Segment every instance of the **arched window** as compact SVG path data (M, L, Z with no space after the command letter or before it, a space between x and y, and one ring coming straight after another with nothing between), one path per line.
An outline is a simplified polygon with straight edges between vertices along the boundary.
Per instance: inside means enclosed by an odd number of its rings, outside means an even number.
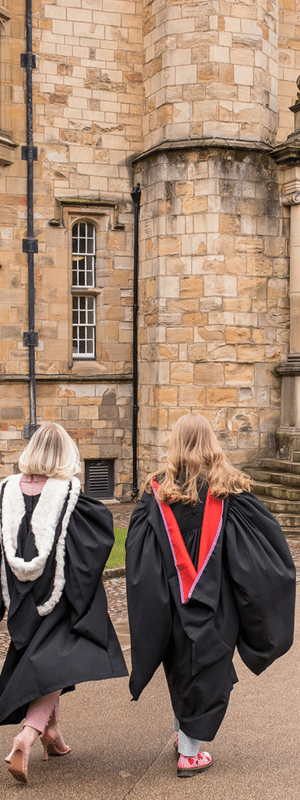
M81 221L74 224L72 228L72 327L73 349L73 359L93 359L96 355L95 349L96 335L96 297L89 292L95 287L96 238L96 228L91 222Z

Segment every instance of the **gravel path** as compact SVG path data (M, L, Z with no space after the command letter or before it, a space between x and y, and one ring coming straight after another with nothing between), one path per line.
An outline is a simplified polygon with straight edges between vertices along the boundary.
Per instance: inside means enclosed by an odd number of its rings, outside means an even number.
M131 515L137 503L133 501L129 503L121 503L113 504L108 506L110 511L112 512L114 524L115 527L119 527L128 528Z

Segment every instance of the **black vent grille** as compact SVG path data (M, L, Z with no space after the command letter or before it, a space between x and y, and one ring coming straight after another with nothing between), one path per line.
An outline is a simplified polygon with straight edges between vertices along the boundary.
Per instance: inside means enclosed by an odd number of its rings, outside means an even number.
M114 494L114 461L111 459L105 459L101 460L89 460L85 462L85 492L91 496L97 498L113 498Z

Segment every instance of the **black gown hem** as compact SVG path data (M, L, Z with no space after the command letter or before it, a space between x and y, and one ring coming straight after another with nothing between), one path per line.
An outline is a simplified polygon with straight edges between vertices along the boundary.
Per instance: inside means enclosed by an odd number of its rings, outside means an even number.
M22 706L17 707L10 710L4 719L0 720L0 726L13 724L17 724L22 721L26 715L29 706L31 702L41 697L61 689L63 694L73 691L75 691L77 685L90 682L100 682L104 680L123 678L128 678L128 670L117 670L114 674L110 674L101 678L88 675L81 680L77 679L76 684L71 685L69 684L62 687L55 684L48 686L46 692L41 691L40 695L29 696L22 702ZM26 707L25 713L20 716L17 711L24 709ZM12 722L12 717L17 717L16 723Z

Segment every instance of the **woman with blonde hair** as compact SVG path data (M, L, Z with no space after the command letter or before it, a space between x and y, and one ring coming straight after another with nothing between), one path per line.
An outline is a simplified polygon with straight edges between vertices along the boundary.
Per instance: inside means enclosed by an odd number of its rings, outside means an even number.
M125 676L127 671L116 635L107 613L106 597L101 576L114 541L112 513L100 502L83 494L76 474L81 470L78 448L62 426L49 422L37 429L19 460L20 474L11 475L0 484L1 587L0 596L0 620L7 609L7 623L11 641L0 679L0 725L23 723L23 730L14 739L12 751L6 759L10 764L9 771L18 781L26 783L29 751L36 738L41 735L45 761L49 754L63 756L71 751L62 738L59 723L59 698L61 693L74 689L76 683Z
M147 478L143 495L132 515L126 543L127 593L132 650L131 695L136 701L162 661L164 667L175 718L175 746L179 754L177 777L189 777L212 765L212 756L201 748L201 740L210 741L214 738L226 712L231 690L237 679L232 660L236 645L245 664L257 675L290 648L293 638L295 583L295 568L280 526L264 505L250 491L250 479L229 462L206 418L197 414L187 414L179 418L172 431L165 467Z

